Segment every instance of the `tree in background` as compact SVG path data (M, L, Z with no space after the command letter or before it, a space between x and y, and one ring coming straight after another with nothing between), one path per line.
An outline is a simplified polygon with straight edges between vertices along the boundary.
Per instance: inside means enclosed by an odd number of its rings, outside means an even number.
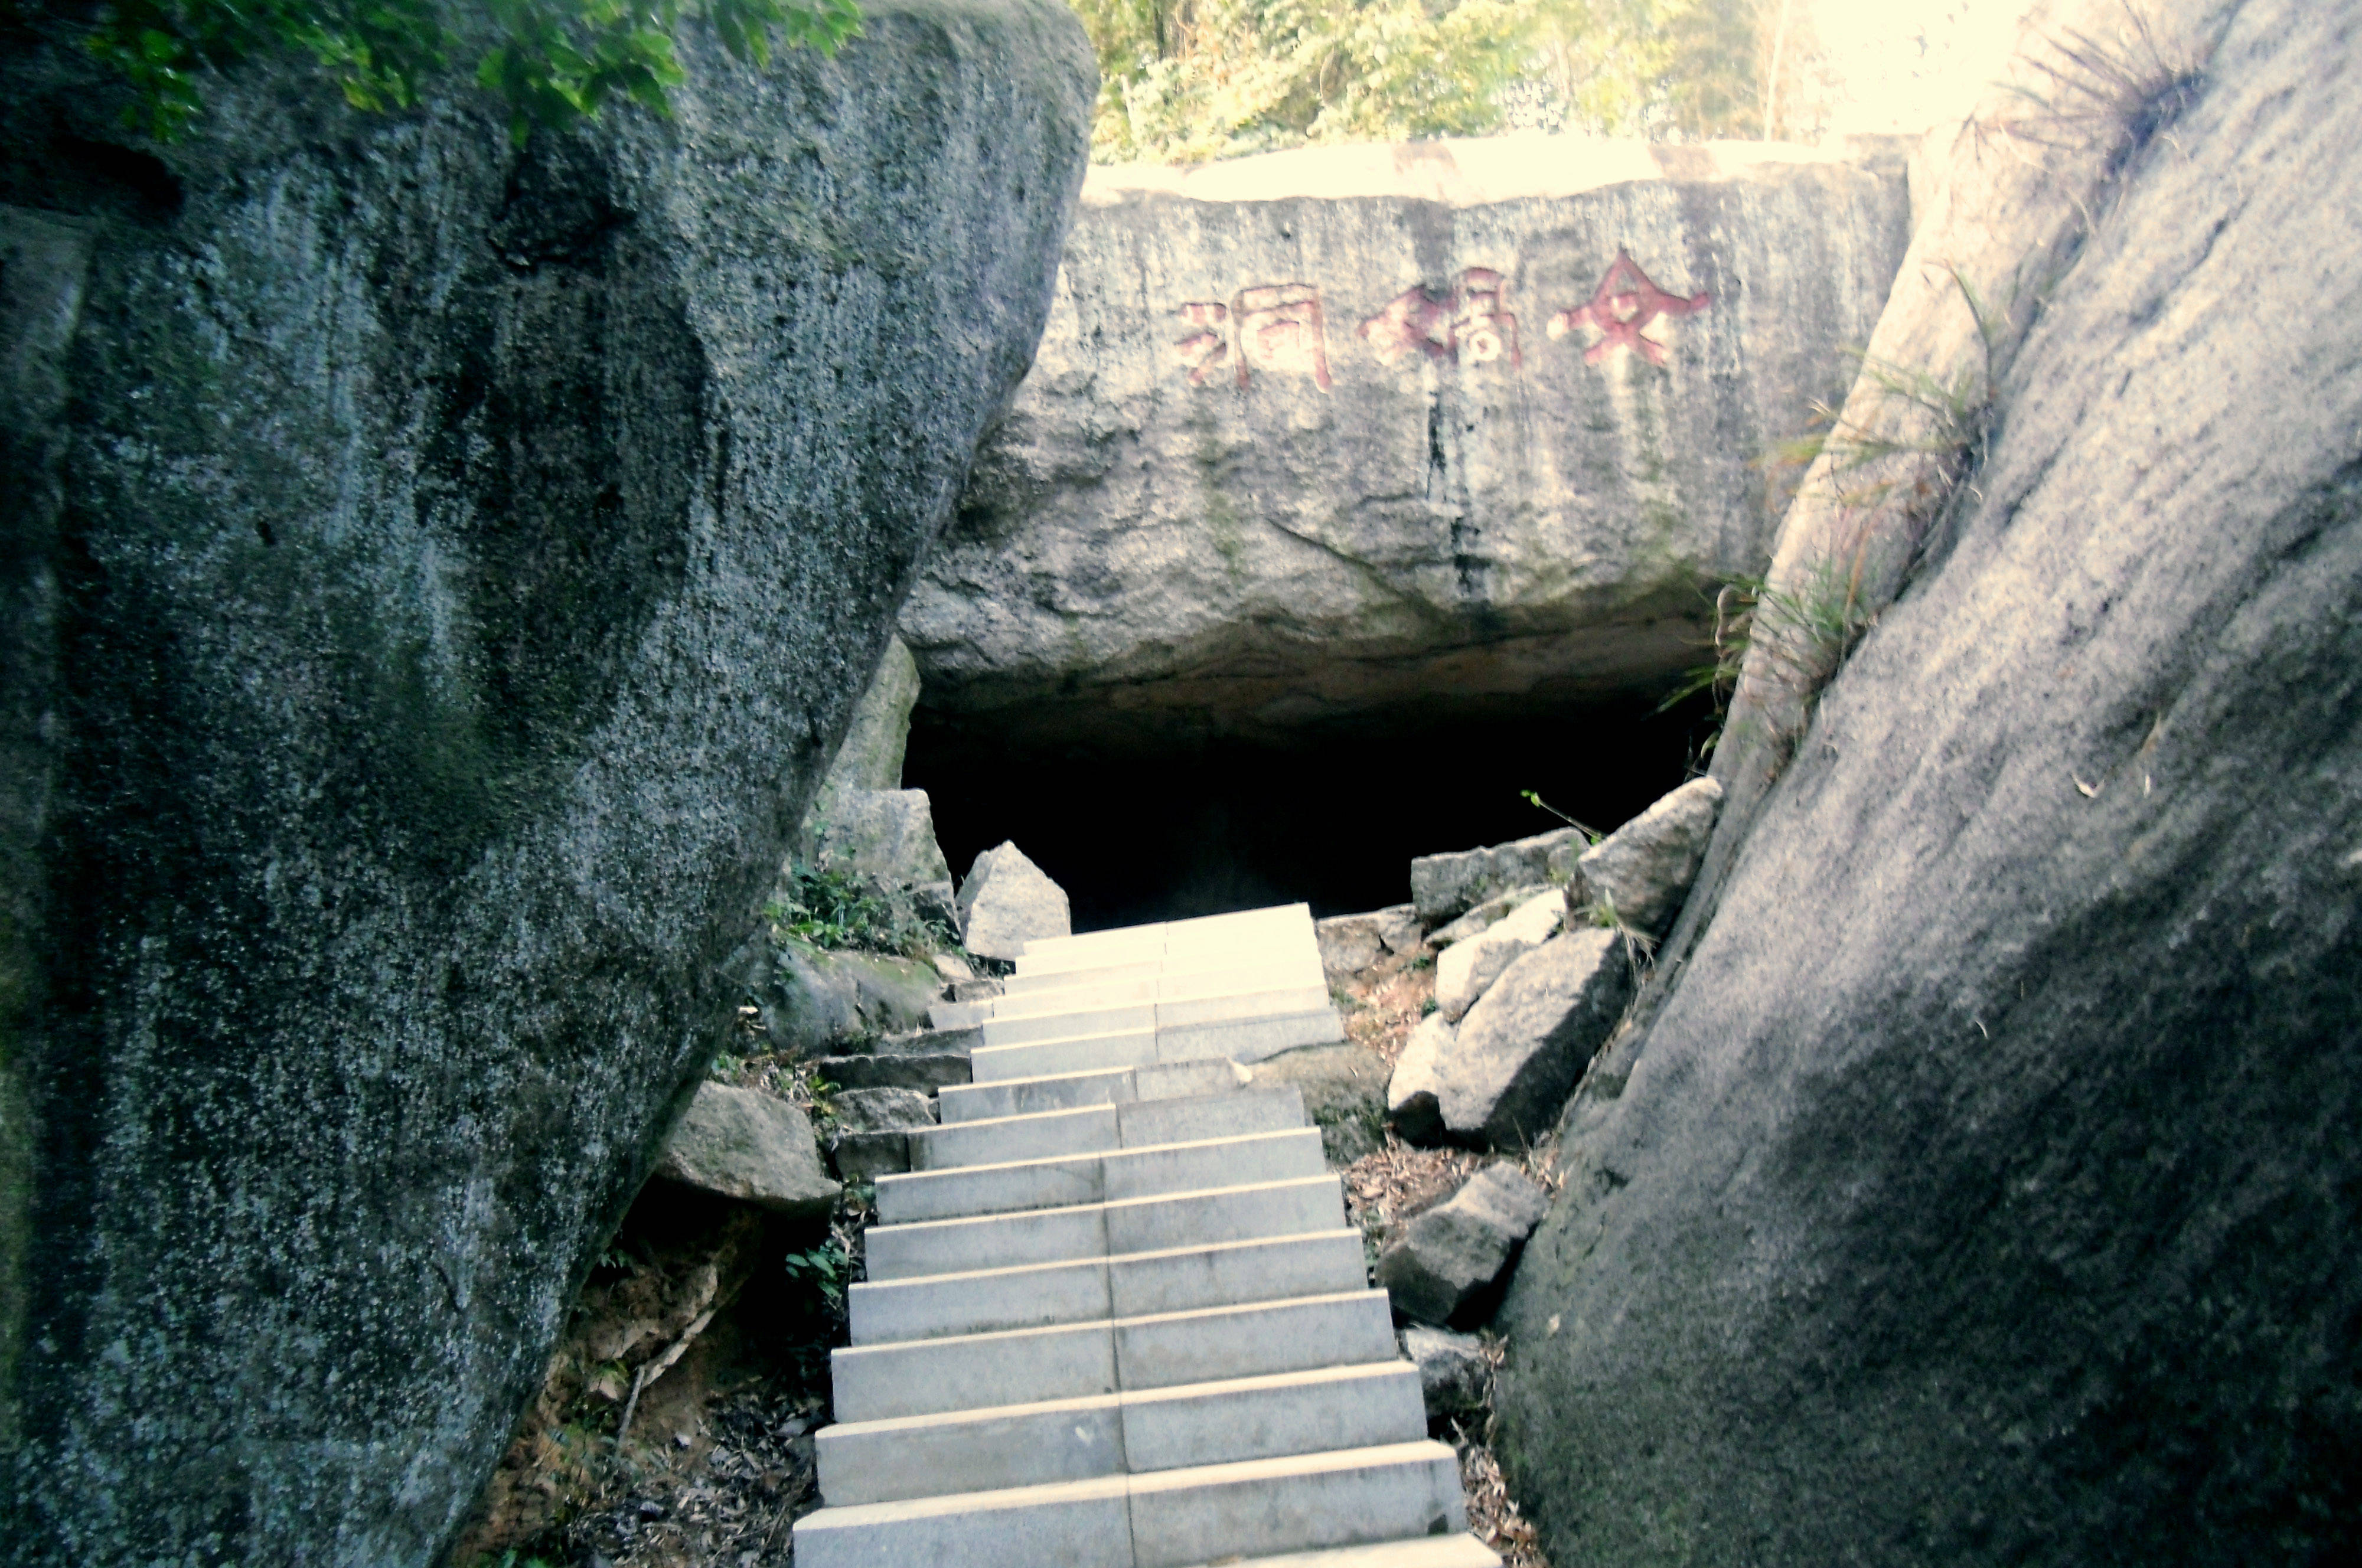
M135 94L126 117L160 138L172 139L202 111L204 75L247 59L304 59L338 85L354 108L380 112L411 107L436 79L463 69L507 106L513 138L522 143L536 126L562 127L594 116L611 100L626 99L660 115L668 111L668 89L684 79L672 41L686 18L702 17L734 57L758 66L767 63L775 42L832 52L859 28L856 0L105 0L94 6L72 0L5 0L0 8L16 27L63 27L127 79Z
M1815 132L1824 102L1808 7L1790 0L1073 0L1098 50L1103 75L1093 148L1098 160L1197 161L1314 143L1474 134L1529 127L1686 140Z

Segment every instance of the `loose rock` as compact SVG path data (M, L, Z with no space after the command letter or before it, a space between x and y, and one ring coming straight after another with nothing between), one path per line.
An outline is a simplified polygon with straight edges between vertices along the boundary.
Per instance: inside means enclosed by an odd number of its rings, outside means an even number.
M1468 1325L1488 1314L1516 1250L1548 1211L1548 1197L1538 1185L1508 1165L1493 1165L1483 1169L1447 1201L1414 1218L1382 1253L1376 1265L1377 1283L1389 1291L1396 1309L1417 1321L1432 1325Z
M1403 1337L1405 1353L1418 1369L1425 1405L1431 1422L1483 1411L1490 1397L1493 1368L1478 1336L1415 1324L1407 1328Z
M1562 894L1554 889L1534 895L1507 916L1480 933L1446 947L1437 958L1435 996L1440 1014L1456 1024L1484 993L1515 960L1542 944L1557 932L1565 910Z
M1369 969L1387 955L1408 953L1421 942L1421 931L1415 905L1404 904L1363 913L1332 917L1315 922L1315 932L1324 971L1334 981Z
M1578 831L1570 827L1499 845L1461 852L1416 857L1411 863L1410 877L1416 911L1426 926L1436 926L1513 888L1547 885L1551 854L1566 845L1582 842Z
M1631 992L1631 970L1617 933L1595 927L1558 936L1514 962L1467 1015L1440 1063L1439 1109L1448 1135L1498 1148L1522 1147L1550 1131L1584 1066L1616 1023Z
M971 954L1010 961L1021 955L1026 941L1071 935L1071 910L1065 893L1010 842L979 854L959 890L957 904L965 945Z
M1429 1014L1417 1025L1397 1058L1386 1092L1387 1119L1401 1137L1417 1144L1439 1141L1444 1132L1440 1103L1442 1062L1451 1048L1456 1032L1452 1022L1440 1012Z
M1554 883L1539 882L1518 886L1490 897L1427 935L1428 944L1439 951L1489 929L1529 900L1552 890ZM1552 854L1562 856L1568 849L1581 849L1580 839Z
M1698 778L1672 791L1589 850L1575 862L1576 878L1568 884L1566 900L1577 919L1594 904L1604 903L1623 924L1643 933L1656 934L1671 922L1697 875L1723 800L1723 787L1712 778Z
M826 1214L838 1195L838 1184L826 1176L810 1121L798 1107L761 1091L703 1082L669 1136L654 1169L655 1176L785 1214L809 1218Z

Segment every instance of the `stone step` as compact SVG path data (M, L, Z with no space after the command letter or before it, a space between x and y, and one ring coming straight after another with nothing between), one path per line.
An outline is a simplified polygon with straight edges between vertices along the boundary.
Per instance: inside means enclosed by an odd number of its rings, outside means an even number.
M1019 1078L1079 1075L1098 1070L1146 1066L1159 1064L1157 1032L1153 1028L1108 1034L1081 1036L979 1049L970 1058L972 1082L991 1083Z
M1326 1170L1319 1130L1300 1126L1277 1132L877 1176L875 1201L879 1222L889 1225L1054 1209L1313 1176Z
M1096 1258L856 1283L848 1291L850 1338L855 1345L968 1335L1342 1292L1362 1287L1368 1274L1360 1231L1338 1229Z
M987 1021L999 1021L1189 999L1216 995L1319 987L1326 996L1326 982L1314 953L1284 959L1258 953L1251 963L1226 964L1210 969L1156 973L1004 996L988 1004ZM1002 1043L987 1034L978 1043Z
M1067 1110L960 1121L915 1131L909 1134L912 1171L944 1170L962 1166L1281 1131L1306 1125L1300 1092L1294 1085L1268 1085L1211 1094L1118 1104L1112 1102Z
M1341 1181L1327 1174L1047 1210L871 1226L866 1235L866 1275L878 1280L1094 1258L1334 1229L1344 1224Z
M1223 1558L1224 1568L1501 1568L1502 1559L1471 1534L1440 1535L1246 1559Z
M1197 1058L1183 1062L1097 1068L1084 1072L1006 1079L980 1085L963 1084L944 1088L938 1100L944 1124L1005 1118L1101 1104L1114 1104L1228 1092L1246 1086L1253 1075L1220 1058Z
M794 1525L793 1550L799 1568L902 1568L932 1563L977 1568L1183 1568L1251 1551L1262 1553L1376 1542L1465 1529L1455 1460L1449 1446L1423 1441L926 1498L825 1507Z
M1127 1471L1133 1474L1413 1441L1426 1435L1426 1413L1416 1366L1398 1360L1032 1404L832 1426L819 1433L816 1451L822 1496L833 1507L1081 1480Z
M1219 1057L1251 1063L1303 1045L1335 1043L1344 1038L1342 1024L1333 1007L1325 1004L1325 991L1316 1010L1256 1017L1218 1019L1101 1035L1081 1036L980 1048L969 1059L973 1080L980 1085L1016 1078L1077 1075L1096 1070Z
M1129 1479L1133 1568L1184 1568L1229 1557L1377 1542L1420 1535L1462 1532L1468 1527L1453 1449L1424 1438L1409 1441L1134 1474Z
M1315 933L1309 925L1243 933L1227 943L1165 951L1144 947L1120 949L1055 964L1024 965L1004 980L1001 1000L1142 979L1302 963L1319 953Z
M834 1408L840 1421L860 1421L1112 1394L1391 1360L1398 1354L1386 1294L1364 1288L1326 1295L1010 1331L842 1348L832 1353Z
M1160 1060L1171 1062L1220 1057L1243 1064L1259 1062L1286 1051L1310 1045L1340 1043L1346 1038L1342 1023L1334 1008L1325 1004L1317 1009L1290 1014L1164 1026L1157 1031L1156 1048ZM984 1076L975 1066L981 1055L971 1058L971 1069L978 1078Z
M1194 995L1043 1010L1010 1017L991 1016L981 1024L981 1050L1082 1036L1121 1034L1197 1023L1282 1015L1314 1010L1330 1005L1329 992L1316 973L1309 982L1299 977L1291 984L1267 985L1242 977L1240 989L1203 990Z
M1129 928L1029 942L1014 967L1018 977L1090 968L1144 960L1190 959L1208 954L1247 950L1254 944L1286 941L1313 930L1308 908L1298 905L1193 922Z

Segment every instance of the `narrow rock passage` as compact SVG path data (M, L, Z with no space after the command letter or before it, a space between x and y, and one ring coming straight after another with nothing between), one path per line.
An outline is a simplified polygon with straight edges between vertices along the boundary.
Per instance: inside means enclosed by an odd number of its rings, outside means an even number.
M1367 1287L1363 1251L1295 1085L1253 1088L1242 1064L1343 1036L1322 978L1308 909L1294 906L1030 943L1001 998L989 1004L971 1084L941 1092L942 1125L911 1134L912 1171L878 1178L866 1282L851 1287L851 1347L833 1353L836 1424L817 1436L822 1508L794 1528L800 1568L1180 1568L1220 1562L1326 1568L1499 1568L1496 1555L1468 1535L1453 1451L1429 1439L1417 1368L1399 1355L1385 1293Z

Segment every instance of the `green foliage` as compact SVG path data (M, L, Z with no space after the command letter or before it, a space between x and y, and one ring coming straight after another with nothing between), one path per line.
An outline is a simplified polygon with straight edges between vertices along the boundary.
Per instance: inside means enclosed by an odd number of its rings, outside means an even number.
M1765 122L1767 74L1794 77L1810 40L1791 0L1073 0L1098 52L1103 76L1093 149L1098 160L1198 161L1309 143L1482 134L1521 126L1694 139L1759 135ZM1782 126L1797 127L1793 85Z
M1784 589L1759 577L1726 583L1716 596L1713 661L1691 670L1686 679L1660 703L1660 712L1704 692L1712 692L1718 705L1726 701L1737 684L1751 648L1762 644L1780 668L1771 673L1810 695L1827 681L1874 620L1860 600L1857 577L1840 563L1827 562L1805 575L1800 587Z
M1582 834L1589 845L1595 845L1602 839L1603 834L1548 803L1532 789L1519 790L1520 797L1529 804L1558 818Z
M844 1245L833 1237L810 1249L786 1254L782 1264L791 1281L819 1298L832 1313L843 1307L851 1273L851 1261Z
M904 954L916 956L958 946L958 933L938 921L919 914L903 900L890 897L874 881L856 873L792 863L780 892L765 909L774 940L794 940L814 948Z
M479 6L454 0L105 0L83 42L91 51L120 72L135 90L126 118L160 139L173 139L203 111L203 75L250 59L305 59L338 86L355 109L383 112L412 107L434 81L463 68L505 105L513 138L521 144L537 126L560 128L596 116L611 100L626 99L659 115L669 112L668 90L683 80L673 40L690 17L709 22L733 57L757 66L767 64L776 43L832 52L859 28L855 0L490 0Z

